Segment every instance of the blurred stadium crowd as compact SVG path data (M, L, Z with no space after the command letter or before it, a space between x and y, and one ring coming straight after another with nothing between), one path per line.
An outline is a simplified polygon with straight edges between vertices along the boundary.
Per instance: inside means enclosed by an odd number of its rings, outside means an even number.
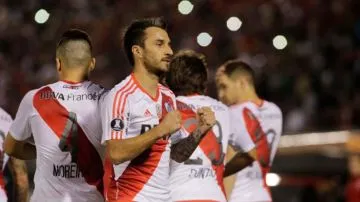
M181 15L177 9L178 1L157 0L141 1L110 0L104 1L76 0L53 1L49 0L0 0L0 94L0 104L14 116L22 96L29 90L55 80L56 76L54 57L56 39L66 29L72 27L83 28L89 32L94 42L97 62L97 69L91 78L106 87L111 87L126 76L131 70L122 51L121 38L124 26L135 18L153 16L164 16L169 23L170 33L174 50L185 48L195 49L205 54L210 68L213 70L228 58L241 58L256 68L260 93L263 97L276 103L281 107L285 115L285 133L356 128L360 125L360 53L359 49L360 41L360 2L356 0L224 0L193 0L194 10L188 15ZM232 32L226 28L226 20L231 16L237 16L244 22L238 32ZM200 47L196 42L196 36L203 31L209 32L213 37L212 43L207 47ZM272 38L278 34L284 35L288 41L288 46L283 50L276 50L272 45ZM34 22L34 13L42 7L50 13L50 19L42 25ZM216 96L214 84L209 83L209 95Z

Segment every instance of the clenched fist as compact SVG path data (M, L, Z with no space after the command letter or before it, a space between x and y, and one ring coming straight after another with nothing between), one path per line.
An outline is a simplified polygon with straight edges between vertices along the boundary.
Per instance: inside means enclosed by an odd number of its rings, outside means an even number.
M171 134L177 131L181 126L181 115L179 111L177 109L166 114L162 121L160 122L159 127L160 127L162 132L161 135L162 136L170 135Z
M201 131L205 131L204 132L208 130L214 125L215 125L216 121L215 115L213 111L212 111L210 107L202 107L197 110L197 115L198 123L199 123L198 127Z

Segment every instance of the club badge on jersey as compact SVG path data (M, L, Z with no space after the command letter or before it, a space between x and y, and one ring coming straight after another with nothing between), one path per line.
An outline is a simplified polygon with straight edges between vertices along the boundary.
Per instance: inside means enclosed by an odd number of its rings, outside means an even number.
M123 120L116 118L117 119L113 119L111 122L111 128L115 131L120 131L124 128L124 124Z

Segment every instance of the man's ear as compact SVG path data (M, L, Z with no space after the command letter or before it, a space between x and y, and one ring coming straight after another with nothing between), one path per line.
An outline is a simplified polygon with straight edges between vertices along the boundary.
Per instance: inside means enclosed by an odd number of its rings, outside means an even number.
M93 71L95 69L96 63L96 59L93 57L90 62L90 71Z
M61 61L59 58L56 58L56 68L58 72L61 72L62 68Z
M134 56L135 57L142 58L143 56L143 48L138 45L133 45L132 48L132 52Z

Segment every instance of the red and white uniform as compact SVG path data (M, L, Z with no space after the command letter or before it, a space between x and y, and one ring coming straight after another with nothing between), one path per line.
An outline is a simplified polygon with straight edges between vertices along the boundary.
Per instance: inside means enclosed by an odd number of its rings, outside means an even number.
M118 140L132 138L144 133L159 124L162 118L170 111L176 109L176 102L174 94L168 89L159 84L156 97L151 97L141 86L132 73L124 80L115 86L106 97L102 109L103 133L102 142L104 143L108 140ZM123 202L132 201L142 201L140 202L154 201L158 202L165 201L170 201L169 177L170 147L172 139L181 138L181 133L177 133L168 138L160 139L150 148L134 159L118 165L114 165L109 161L105 161L105 193L107 201L119 201Z
M15 119L10 129L10 133L17 141L24 141L33 136L37 152L36 165L36 170L34 179L35 187L31 200L35 202L42 201L55 201L92 202L104 201L103 195L103 165L102 158L104 154L101 143L101 126L98 115L99 108L98 104L105 90L99 86L89 81L78 83L74 83L59 81L28 92L24 97L20 105Z
M231 106L230 111L233 131L229 143L237 150L241 150L239 146L241 142L240 136L246 134L251 137L256 146L257 157L259 159L251 165L237 173L235 184L230 199L231 202L259 202L272 201L270 192L265 182L266 173L268 173L275 155L279 140L282 133L282 113L278 106L271 102L263 101L260 106L251 102L247 102L239 105ZM264 162L268 166L262 167L258 161L259 161Z
M5 183L3 173L3 171L7 162L9 158L5 153L4 154L3 147L4 141L12 122L12 119L10 115L1 108L0 109L0 167L0 201L7 201L7 197L5 189Z
M182 115L183 122L182 124L189 134L195 130L197 122L196 119L196 110L202 107L210 107L214 111L217 122L216 124L201 141L199 145L189 159L183 163L178 163L172 160L171 163L170 181L171 195L171 201L215 201L222 202L226 201L226 197L224 193L223 179L224 165L224 157L227 149L230 130L230 120L228 107L214 99L207 96L195 95L193 96L181 96L177 97L177 106ZM252 143L249 138L248 142Z

